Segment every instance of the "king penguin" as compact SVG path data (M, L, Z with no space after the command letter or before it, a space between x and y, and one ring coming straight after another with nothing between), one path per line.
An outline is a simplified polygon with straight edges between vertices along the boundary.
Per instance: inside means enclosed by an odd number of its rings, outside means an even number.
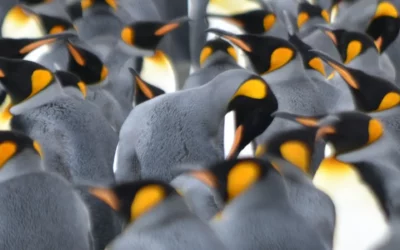
M289 201L284 179L277 165L265 160L250 158L243 158L214 163L204 170L190 170L191 174L208 185L214 188L225 204L224 208L214 217L210 223L212 227L228 249L237 250L264 249L327 249L313 228L309 226L303 218L294 211Z
M107 248L111 250L140 249L150 248L151 249L160 249L164 248L169 249L184 250L188 249L201 250L208 250L227 249L217 237L208 224L202 221L190 211L184 200L171 185L157 180L153 180L149 179L136 182L122 184L111 188L94 187L90 187L89 191L109 204L114 210L120 214L127 226L123 233L114 240Z
M284 25L282 22L272 10L267 9L265 10L253 10L248 12L242 13L238 13L232 16L216 15L209 14L208 17L211 18L220 18L237 26L245 33L249 34L253 34L266 35L278 37L283 39L287 39L287 33Z
M379 203L379 199L372 193L370 187L365 185L360 174L352 164L348 164L347 161L366 160L370 161L376 159L382 160L386 157L381 153L386 153L387 149L388 139L385 135L385 128L381 121L361 112L348 111L317 118L285 114L277 114L277 116L292 120L309 127L318 127L317 138L326 142L325 158L320 165L314 177L313 181L316 186L330 196L336 206L336 221L334 245L335 249L347 249L356 247L360 249L369 249L386 237L388 227L384 212ZM355 235L369 235L362 243Z
M185 89L202 86L210 81L218 75L226 71L233 69L239 69L240 67L237 62L238 62L238 55L235 48L228 42L224 40L220 39L213 39L215 40L210 40L204 45L200 55L200 62L201 68L197 71L189 76L185 83L184 88Z
M112 170L113 155L118 139L116 134L101 113L93 107L85 104L85 100L68 97L62 90L60 85L52 73L44 67L36 63L22 60L0 58L0 82L11 97L12 128L25 133L41 143L43 147L45 166L72 181L88 180L97 181L101 183L114 183L114 178ZM91 138L86 140L81 138Z
M297 27L299 31L299 36L302 38L307 36L314 32L316 28L315 26L319 24L326 24L330 23L330 17L328 12L317 5L314 5L305 0L299 0L300 2L298 6L297 15Z
M319 235L329 249L332 249L335 224L335 208L331 199L324 193L316 188L312 182L312 178L324 157L324 152L325 144L314 141L317 134L317 128L301 128L277 133L267 141L257 147L257 157L269 159L274 164L278 165L285 179L288 191L289 200L292 205L294 210L305 219L308 224L317 231Z
M342 60L348 67L368 71L370 74L382 77L394 82L396 78L396 72L394 66L388 57L381 56L380 48L383 48L382 44L375 43L371 37L364 33L352 31L347 31L343 29L331 29L324 27L332 34L331 38L338 50ZM327 78L334 77L332 75Z
M179 164L204 164L225 158L223 148L220 144L221 125L227 112L235 111L236 117L236 131L233 145L227 158L235 158L243 148L268 127L272 120L269 115L278 109L278 105L275 95L268 85L262 78L243 69L237 69L225 72L217 76L208 84L199 87L160 96L139 105L132 111L123 125L120 134L120 140L118 145L116 179L121 181L152 177L168 181L173 179L171 168ZM205 97L208 101L204 103Z
M398 135L399 127L399 117L400 89L393 83L377 76L371 75L363 71L351 68L344 65L339 62L334 60L324 53L316 51L321 57L324 60L337 71L340 76L345 82L350 91L352 99L354 103L355 109L365 112L369 112L372 116L380 119L385 125L387 130L393 138L393 139L397 141L400 139ZM399 155L400 149L397 143L393 146L386 149L389 151L395 150ZM396 160L399 159L397 155Z
M74 190L71 184L58 175L44 171L41 159L42 151L39 143L24 135L13 131L0 131L0 147L1 151L0 164L0 196L7 200L0 205L0 216L4 219L0 230L1 234L0 247L4 249L56 249L65 250L69 249L94 250L93 246L89 213L84 202Z
M12 116L10 112L11 102L11 98L3 88L0 84L0 130L10 130L10 124Z
M162 38L170 32L176 29L184 23L188 21L188 17L183 17L165 22L145 21L140 21L132 23L124 27L120 34L120 39L110 56L104 61L109 69L111 79L114 84L107 88L114 96L123 97L128 93L132 93L133 83L131 74L129 68L135 69L145 81L150 82L157 87L162 89L167 93L177 91L176 73L171 60L162 50L158 49L159 44ZM124 101L131 104L134 101L127 96ZM158 71L158 75L153 73Z
M321 114L325 114L327 110L327 106L323 93L321 93L321 89L325 83L315 82L311 80L305 70L305 66L323 72L320 66L322 62L318 63L319 58L315 58L317 63L311 65L309 62L310 57L303 57L297 48L291 42L278 38L269 36L241 35L235 35L218 30L214 30L217 34L223 34L222 37L228 40L246 50L256 70L270 85L272 90L277 96L280 111L288 111L297 113L314 115ZM267 139L277 131L292 128L293 124L283 120L274 120L269 128L262 135L257 138L257 142L262 142ZM325 93L328 98L333 93Z
M54 74L55 76L62 86L65 93L76 98L81 99L85 99L87 95L87 88L86 84L82 82L78 76L72 73L66 71L62 71L58 70L60 71L55 71Z

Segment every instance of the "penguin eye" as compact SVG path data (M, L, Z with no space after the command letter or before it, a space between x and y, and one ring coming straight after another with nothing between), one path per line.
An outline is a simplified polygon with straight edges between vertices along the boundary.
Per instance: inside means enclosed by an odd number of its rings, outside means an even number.
M166 192L164 188L158 185L153 184L155 185L148 185L146 186L141 188L136 194L131 205L131 210L130 217L131 221L133 221L137 219L141 216L146 213L164 200L166 196Z
M11 159L15 154L17 151L17 144L11 141L5 141L1 143L0 144L0 153L1 151L0 158L0 167L3 167L5 163Z

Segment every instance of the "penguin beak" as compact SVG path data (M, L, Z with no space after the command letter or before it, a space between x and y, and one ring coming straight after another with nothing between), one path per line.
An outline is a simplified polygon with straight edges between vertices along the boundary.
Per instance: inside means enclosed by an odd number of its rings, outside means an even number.
M31 43L27 45L20 49L19 53L22 54L26 54L43 45L49 44L57 41L58 40L62 40L70 38L77 35L73 34L75 33L67 32L61 32L63 33L59 33L52 35L48 35L35 40Z
M333 31L335 30L331 27L327 25L323 24L315 24L314 26L324 31L324 32L332 41L335 45L339 45L338 44L337 38Z
M323 140L321 139L325 138L325 136L330 134L331 135L336 134L336 129L332 126L324 126L320 127L317 131L316 136L316 140Z
M159 36L163 36L172 31L183 25L185 23L191 20L190 19L190 18L185 16L171 21L165 24L159 28L154 32L154 35Z
M206 32L214 33L215 34L231 42L243 50L249 53L253 51L253 50L250 45L241 39L240 39L238 35L232 33L217 29L213 28L209 29L207 29Z

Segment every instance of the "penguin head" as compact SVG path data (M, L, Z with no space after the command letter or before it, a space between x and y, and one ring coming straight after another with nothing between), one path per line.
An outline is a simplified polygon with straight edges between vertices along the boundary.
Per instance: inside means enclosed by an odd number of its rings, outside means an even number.
M277 133L272 136L269 140L264 143L257 146L256 153L256 157L262 157L266 155L279 158L289 162L301 170L306 174L311 175L315 171L312 167L312 163L313 153L315 145L315 139L317 131L317 127L306 127Z
M81 0L81 2L80 3L82 12L93 11L97 12L101 11L101 12L105 11L112 12L116 12L118 9L118 1L116 0Z
M256 73L261 75L275 71L283 67L296 58L297 52L294 46L289 42L280 38L269 36L263 36L247 34L239 35L213 28L208 30L208 32L214 33L231 42L244 51L249 58Z
M299 30L303 28L306 24L313 23L310 25L313 25L319 23L329 23L330 21L330 17L328 11L324 10L320 6L311 4L307 1L301 1L298 5L298 7L297 26Z
M84 46L84 44L79 44L73 41L69 40L67 44L68 53L70 57L68 65L68 71L72 72L80 77L82 81L89 85L103 82L107 78L108 74L108 69L97 55Z
M23 101L27 100L41 92L56 82L53 73L49 70L43 66L37 63L18 59L14 59L0 58L0 84L4 87L8 94L11 98L12 105L16 105L23 102Z
M382 78L368 74L362 71L348 67L339 62L322 52L314 50L314 52L320 55L320 57L336 71L348 85L350 89L358 108L362 111L367 112L383 111L397 107L400 102L400 89L394 84Z
M275 24L277 20L276 15L271 11L267 9L266 10L262 9L258 10L252 10L247 12L235 14L230 16L214 15L209 14L208 17L212 17L221 18L226 21L234 24L240 28L246 33L253 34L263 34L267 32L272 29Z
M375 142L382 137L384 130L383 124L377 119L373 118L367 114L356 111L349 111L325 116L320 116L310 117L280 112L275 113L275 118L278 117L296 122L304 126L317 128L316 136L316 140L322 140L326 142L333 155L338 155L347 153L364 147Z
M23 134L13 131L0 131L0 168L5 167L10 160L18 157L28 151L35 154L40 158L42 154L41 147L39 143L26 136Z
M278 109L278 102L276 97L269 86L261 77L254 75L250 75L244 80L243 80L231 98L228 107L227 113L231 111L235 112L236 129L234 138L234 142L227 158L235 158L245 146L266 130L272 121L271 114ZM232 79L228 79L227 80L232 81Z
M65 71L58 70L53 73L64 89L65 88L73 88L80 92L82 94L83 98L86 98L87 92L87 88L86 84L83 81L82 82L78 76L72 73Z
M111 188L91 187L88 190L91 194L108 204L112 208L121 215L125 222L133 223L148 213L168 199L175 197L179 197L179 195L171 185L161 181L155 180L142 180L139 181L121 184Z
M133 23L123 28L121 32L121 38L124 43L130 46L145 50L149 50L154 51L157 47L161 40L165 35L181 26L185 23L189 21L189 17L181 17L168 22L148 21L142 21Z
M189 174L201 181L208 186L214 189L226 204L244 194L254 185L263 179L272 172L280 172L270 162L260 159L252 158L243 158L241 159L235 159L218 162L206 169L200 170L191 170Z
M289 18L287 11L283 11L283 17L284 21L288 34L288 40L291 44L295 45L294 46L301 55L301 57L303 61L303 65L306 70L312 70L317 72L323 76L325 78L326 74L323 62L319 57L319 56L311 51L312 47L307 44L300 39L295 30Z
M83 17L83 12L82 5L80 0L73 0L75 1L70 1L66 3L65 9L72 22L74 22L79 19Z
M366 33L371 36L374 40L380 52L383 53L387 48L397 37L399 33L400 27L400 20L398 11L395 6L391 3L387 1L379 3L374 16L368 27Z
M17 59L22 59L29 53L43 45L50 44L60 40L66 39L75 35L68 32L64 32L52 35L48 35L38 38L24 38L20 39L6 38L0 38L0 57L3 57Z
M133 68L129 68L130 73L131 73L135 80L134 79L135 85L135 105L138 105L157 96L164 94L165 94L165 91L153 85L152 85L141 78L137 71L136 72Z
M210 40L205 43L201 52L200 57L200 65L203 67L209 63L223 59L230 58L234 60L236 63L238 60L238 56L236 51L234 47L228 42L224 40L220 39L213 39L215 40Z
M347 31L343 29L332 29L325 26L319 26L323 29L325 29L325 32L335 45L339 53L344 64L348 64L353 60L367 51L372 49L377 51L377 47L372 39L366 34L358 32L351 31Z

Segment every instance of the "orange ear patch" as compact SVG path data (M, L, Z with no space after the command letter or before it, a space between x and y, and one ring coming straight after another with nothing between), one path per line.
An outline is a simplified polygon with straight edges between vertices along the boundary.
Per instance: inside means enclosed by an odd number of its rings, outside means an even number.
M231 36L230 36L224 35L226 36L222 36L227 39L239 47L243 50L248 52L252 52L252 50L250 46L243 41L238 38Z
M6 162L12 158L15 154L17 150L17 146L14 142L8 141L6 141L0 144L0 153L1 151L0 158L0 167L3 167Z
M101 200L110 206L113 210L118 211L120 207L120 203L118 198L115 193L111 190L106 188L99 188L95 187L97 188L91 188L89 189L89 193Z

